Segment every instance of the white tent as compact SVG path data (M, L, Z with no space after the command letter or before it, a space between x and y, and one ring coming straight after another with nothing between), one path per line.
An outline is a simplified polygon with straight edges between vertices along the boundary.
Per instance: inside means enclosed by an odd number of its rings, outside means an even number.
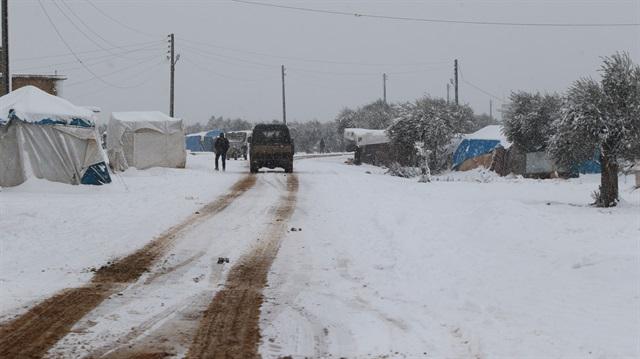
M0 186L15 186L25 182L28 170L36 177L58 182L73 184L102 184L111 182L105 163L105 158L98 142L98 135L93 123L94 115L91 111L74 105L59 97L51 95L33 86L27 86L18 89L0 98L0 169Z
M379 130L356 128L346 128L344 131L344 138L355 142L359 146L378 144L389 143L390 140L385 130Z
M107 151L111 167L115 170L123 171L130 167L135 167L140 170L152 167L163 167L184 168L186 163L185 136L183 120L172 118L159 111L137 111L135 112L113 112L107 128Z

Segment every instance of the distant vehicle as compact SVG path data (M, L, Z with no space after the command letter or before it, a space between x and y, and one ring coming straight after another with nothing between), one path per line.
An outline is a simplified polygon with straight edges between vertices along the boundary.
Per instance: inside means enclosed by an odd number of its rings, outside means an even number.
M254 127L251 138L250 147L250 169L251 173L257 173L261 167L267 167L271 169L278 167L282 168L288 173L293 172L293 166L294 144L290 136L289 130L287 126L283 124L259 124Z
M240 157L243 157L246 161L248 156L249 138L252 131L232 131L225 134L230 143L230 147L227 154L227 158L232 158L236 160Z

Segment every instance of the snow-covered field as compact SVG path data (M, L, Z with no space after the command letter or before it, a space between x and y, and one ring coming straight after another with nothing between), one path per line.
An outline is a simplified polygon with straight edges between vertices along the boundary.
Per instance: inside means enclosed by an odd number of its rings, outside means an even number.
M92 275L91 268L98 268L114 258L127 254L141 247L153 238L226 191L238 179L247 172L244 161L229 161L227 172L223 174L213 171L213 154L200 154L187 157L187 170L158 168L141 171L132 169L112 178L114 183L103 186L74 186L33 179L18 187L0 189L0 318L59 290L88 281Z
M378 358L640 358L640 190L633 191L631 178L621 178L622 205L614 209L589 208L590 193L598 187L598 176L587 176L568 181L501 178L482 171L442 175L427 184L386 175L377 167L346 165L344 156L300 159L295 164L299 185L297 206L288 226L303 230L287 233L270 273L261 320L263 356ZM104 187L68 186L33 180L19 187L0 189L0 314L4 319L58 290L86 282L91 276L90 269L134 250L224 192L247 171L246 162L229 162L227 174L212 171L212 156L189 156L186 170L154 169L143 171L128 171ZM86 316L99 324L66 336L51 353L69 354L69 348L82 341L88 350L108 346L132 327L157 322L201 296L209 297L225 274L205 271L220 253L235 258L247 250L268 220L283 174L261 172L258 184L218 216L191 230L172 252L176 263L194 257L194 263L145 288L142 278L119 297L104 303ZM219 230L231 242L214 239L206 234Z
M640 356L640 191L631 192L631 178L621 178L622 205L611 210L588 207L591 192L597 188L597 175L569 181L547 180L502 179L482 172L445 174L430 184L382 175L380 168L345 166L339 158L298 161L301 185L298 208L291 222L304 230L284 243L273 267L261 324L265 338L261 350L268 358L291 353L315 357L367 357L387 354L391 357L473 358L631 358Z

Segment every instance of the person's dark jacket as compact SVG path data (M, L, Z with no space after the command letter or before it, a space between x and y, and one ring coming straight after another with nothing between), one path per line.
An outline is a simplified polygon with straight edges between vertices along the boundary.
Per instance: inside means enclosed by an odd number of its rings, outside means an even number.
M222 154L227 152L229 148L229 142L227 138L218 137L216 140L214 144L214 148L216 153Z

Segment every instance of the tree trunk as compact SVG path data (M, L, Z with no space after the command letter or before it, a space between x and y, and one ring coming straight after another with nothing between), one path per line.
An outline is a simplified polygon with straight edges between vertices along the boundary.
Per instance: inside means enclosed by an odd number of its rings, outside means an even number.
M616 205L618 200L618 166L616 158L611 158L604 151L601 155L601 179L600 192L596 201L596 205L599 207L611 207Z

